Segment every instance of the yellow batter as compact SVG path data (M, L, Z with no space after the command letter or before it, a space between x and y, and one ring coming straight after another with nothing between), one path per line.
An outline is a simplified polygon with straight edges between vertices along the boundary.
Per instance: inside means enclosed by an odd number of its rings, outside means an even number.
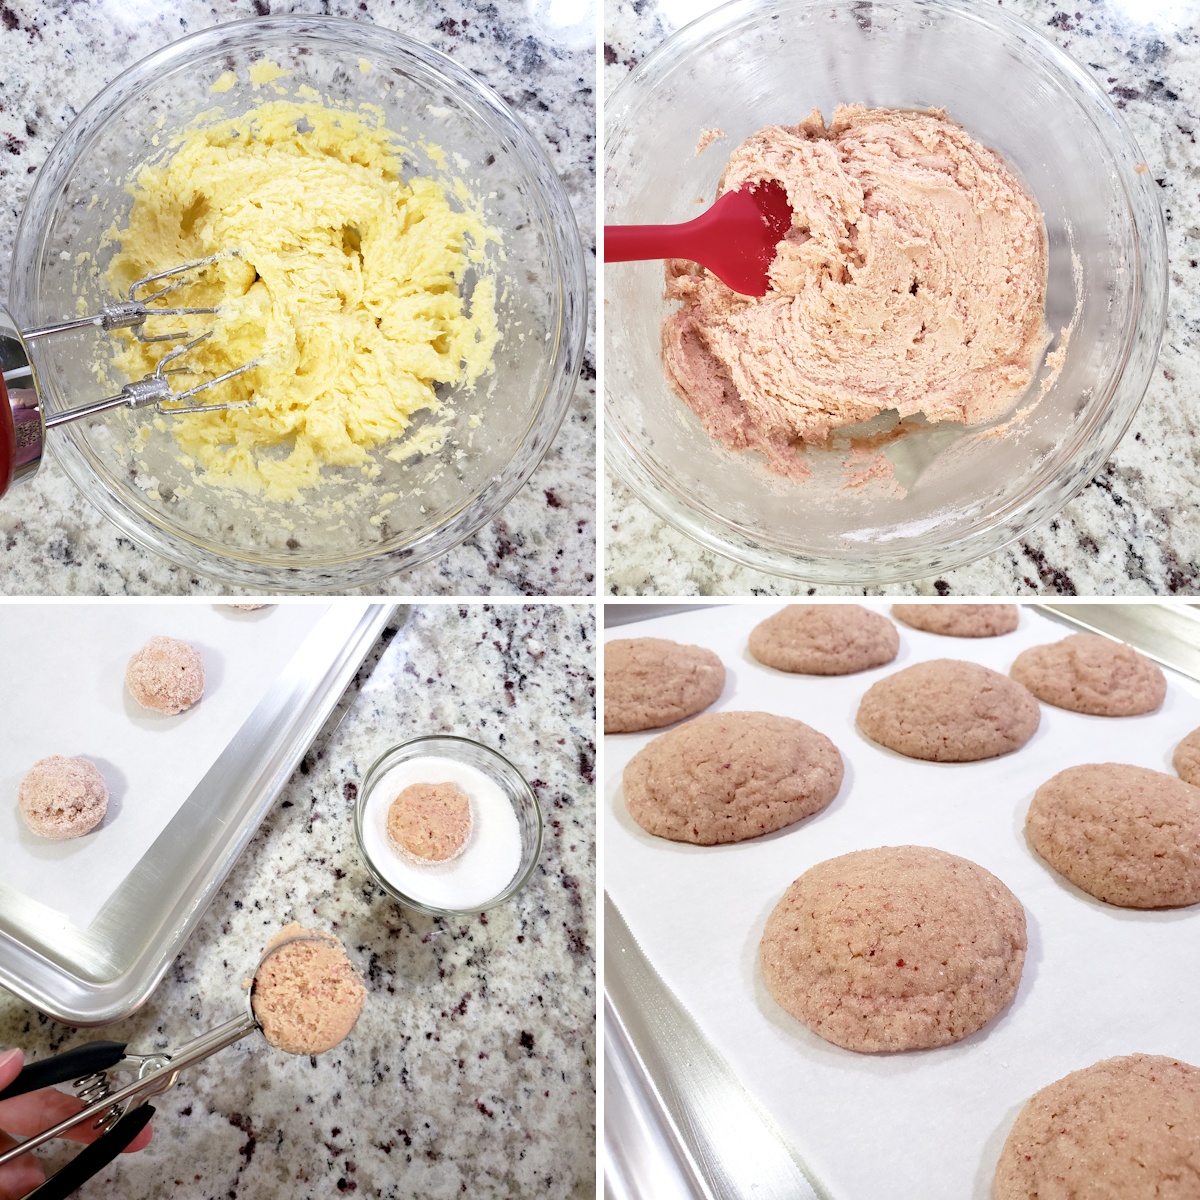
M176 390L257 359L257 368L196 398L196 402L254 399L252 407L167 420L185 458L207 480L279 501L293 500L320 481L322 466L360 466L366 474L378 473L367 452L391 442L387 455L399 461L418 450L436 449L441 434L427 425L421 438L404 437L416 413L442 411L435 384L473 386L490 368L498 339L494 281L483 271L486 243L497 240L460 181L448 187L430 177L401 178L401 149L377 111L354 112L277 100L239 117L193 130L163 166L144 168L133 189L134 204L109 276L121 292L143 275L221 251L238 251L209 267L198 282L170 296L171 304L220 308L219 317L188 317L182 323L198 333L212 327L214 335L186 356L198 377L176 376ZM115 363L133 379L152 369L170 345L147 346L132 340ZM480 274L464 299L464 277L473 266ZM170 330L169 318L155 318L148 333Z

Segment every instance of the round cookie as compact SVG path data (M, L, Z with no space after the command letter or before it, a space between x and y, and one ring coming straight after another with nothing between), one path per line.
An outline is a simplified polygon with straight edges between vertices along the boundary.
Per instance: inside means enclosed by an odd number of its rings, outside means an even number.
M1135 1054L1107 1059L1070 1074L1037 1092L1019 1113L1001 1151L994 1179L993 1200L1058 1200L1073 1197L1090 1200L1183 1200L1200 1195L1197 1183L1197 1148L1200 1144L1200 1068L1167 1057Z
M254 978L251 1000L253 1011L268 1042L287 1053L314 1055L333 1048L348 1035L358 1019L367 992L338 939L303 928L293 922L276 935ZM295 937L320 940L289 941L271 953L271 946Z
M102 773L89 759L55 755L37 762L24 777L18 788L18 804L28 828L36 835L57 840L63 840L81 836L97 826L105 816L109 795Z
M754 658L765 665L787 672L814 675L841 675L854 673L889 663L895 659L899 648L899 633L888 619L858 604L791 605L763 621L752 630L749 639L749 651Z
M196 648L180 640L163 636L154 636L130 658L126 672L126 686L133 698L144 708L166 715L175 715L193 706L203 696L205 677L203 658Z
M1130 765L1109 763L1077 766L1060 772L1036 790L1024 825L1029 842L1047 863L1079 888L1106 903L1129 908L1181 907L1200 902L1200 790L1164 773Z
M699 713L719 698L725 682L725 668L715 653L700 646L684 645L665 639L642 638L609 641L604 645L604 733L630 732L663 727Z
M387 831L392 844L403 857L418 864L444 863L458 857L466 847L472 827L472 821L469 797L456 783L415 783L403 789L388 806Z
M1018 627L1019 611L1015 604L899 604L892 606L891 612L895 618L915 629L948 636L972 638L999 636L1013 631Z
M779 1005L822 1038L844 1048L865 1053L929 1048L957 1042L982 1027L1011 1002L1019 986L1027 944L1024 909L1004 883L976 863L929 847L902 846L858 851L819 863L793 882L767 919L759 957L767 987Z
M623 774L624 800L631 817L648 833L671 840L707 845L742 841L778 830L824 809L836 796L843 778L842 758L830 739L799 721L758 711L706 714L654 739L631 760Z
M1200 728L1189 733L1176 747L1173 758L1173 764L1180 778L1185 782L1200 787Z
M1023 746L1036 731L1040 718L1039 706L1026 689L1008 677L977 664L956 660L941 659L915 664L877 682L865 693L858 710L857 725L868 738L907 757L942 762L974 761L1006 754Z
M1018 655L1009 673L1038 698L1057 707L1090 715L1111 716L1136 715L1156 711L1166 695L1166 681L1162 671L1152 662L1126 645L1098 635L1073 634L1056 643L1031 648Z

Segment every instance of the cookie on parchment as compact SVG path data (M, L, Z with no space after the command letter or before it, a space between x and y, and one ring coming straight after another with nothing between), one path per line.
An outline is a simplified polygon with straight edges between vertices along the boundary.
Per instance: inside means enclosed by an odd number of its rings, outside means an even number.
M604 733L630 732L663 727L699 713L719 698L725 682L725 668L716 654L705 648L656 638L610 640L604 647Z
M1010 674L1038 698L1057 707L1090 715L1123 716L1142 714L1157 711L1166 695L1166 681L1162 671L1152 662L1126 645L1098 635L1074 633L1058 642L1031 648L1021 653L1013 663Z
M1041 718L1038 704L1021 684L981 665L957 660L943 659L914 664L875 683L861 699L856 724L869 739L911 758L943 762L973 761L999 756L1021 748L1034 734Z
M706 845L741 841L778 830L826 808L836 796L844 776L841 755L828 738L798 720L759 712L724 712L703 715L654 739L631 760L623 774L624 801L631 816L648 833L671 840Z
M815 605L790 605L754 627L749 638L749 651L756 660L770 667L793 673L816 675L845 675L887 664L895 659L899 648L899 636L894 624L885 617L857 604L830 603Z
M1167 774L1132 765L1107 763L1075 766L1057 774L1038 789L1028 811L1025 829L1030 844L1047 863L1080 889L1109 904L1132 908L1182 907L1200 902L1200 790Z
M891 613L897 619L915 629L948 636L971 638L999 636L1014 631L1018 625L1020 613L1016 604L898 604L892 606Z
M1159 1200L1200 1196L1197 1186L1197 1148L1200 1144L1200 1068L1165 1056L1134 1054L1105 1060L1068 1075L1034 1094L1018 1115L1002 1149L994 1176L993 1200L1056 1200L1075 1197L1099 1200Z
M1185 782L1200 787L1200 727L1186 736L1176 747L1173 758L1173 764L1180 778Z
M81 836L99 825L106 815L109 794L103 775L93 762L85 758L54 755L36 762L22 780L17 791L19 808L30 831L39 836L56 840L63 840Z
M838 1046L860 1052L900 1051L935 1047L959 1041L985 1025L1012 1001L1020 982L1027 942L1024 910L1015 896L999 879L974 862L927 846L900 846L858 851L819 863L792 883L767 920L759 952L766 985L777 1002L816 1034Z

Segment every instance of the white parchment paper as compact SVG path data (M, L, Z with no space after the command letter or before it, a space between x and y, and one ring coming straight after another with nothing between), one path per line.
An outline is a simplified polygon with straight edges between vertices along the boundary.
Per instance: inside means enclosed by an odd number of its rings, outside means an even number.
M61 913L80 929L86 928L153 843L299 649L329 605L322 603L288 603L246 613L223 604L47 603L0 605L0 654L9 682L0 710L0 883ZM57 842L30 833L18 810L17 793L21 779L36 760L55 755L90 758L102 771L111 795L103 824L83 837ZM206 665L205 696L194 708L171 718L142 710L123 686L129 657L155 634L177 637L200 648Z
M1083 716L1043 705L1040 729L1024 749L1000 759L968 764L930 764L907 759L867 743L854 726L857 701L876 679L919 660L960 657L1005 672L1021 649L1066 637L1073 630L1025 608L1017 632L993 640L940 637L900 626L901 648L896 663L857 675L831 678L786 675L754 663L745 648L750 629L781 606L741 605L704 610L609 629L605 639L653 635L708 646L723 658L729 677L716 709L769 711L799 718L832 738L844 757L847 775L839 795L824 813L773 835L736 845L703 848L652 838L630 820L621 797L622 768L655 733L605 737L605 885L651 962L750 1090L773 1115L815 1175L836 1200L986 1200L997 1156L1018 1111L1034 1090L1108 1056L1137 1052L1171 1055L1200 1066L1200 908L1146 913L1103 905L1056 876L1026 845L1022 824L1035 788L1067 766L1111 760L1173 773L1170 761L1176 742L1200 724L1200 688L1169 672L1166 702L1157 714L1119 719ZM953 1047L888 1055L860 1055L823 1042L775 1004L763 982L756 955L766 918L790 882L817 862L858 848L920 843L973 859L1001 878L1024 903L1030 946L1017 999L997 1020Z

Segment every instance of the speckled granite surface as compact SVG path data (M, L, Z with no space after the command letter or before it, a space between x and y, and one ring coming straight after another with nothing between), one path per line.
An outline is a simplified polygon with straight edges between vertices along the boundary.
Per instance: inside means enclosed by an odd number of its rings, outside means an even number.
M1113 458L1087 488L1053 520L1002 551L940 577L875 590L892 594L1097 595L1193 594L1200 590L1200 442L1200 369L1195 358L1200 317L1200 151L1195 140L1200 121L1200 40L1196 4L1181 0L1000 0L1005 9L1022 17L1093 70L1120 109L1160 187L1167 227L1171 288L1168 321L1162 352L1144 403ZM612 594L806 594L810 587L739 566L699 546L655 516L619 482L608 479L605 500L606 591ZM632 67L679 25L715 4L701 0L611 0L606 6L604 87L609 93ZM862 589L820 588L821 594L864 594Z
M81 1197L174 1197L183 1200L312 1200L349 1193L370 1197L540 1197L578 1200L594 1194L595 816L594 609L586 606L428 606L400 612L243 855L174 967L139 1014L99 1031L74 1031L48 1020L0 990L0 1046L17 1045L39 1057L93 1037L113 1038L148 1052L180 1045L239 1012L242 982L271 934L291 919L338 933L367 980L369 998L348 1041L317 1059L291 1057L249 1037L192 1070L159 1101L152 1147L122 1160L77 1193ZM470 920L433 919L402 908L383 895L356 858L349 807L367 767L389 744L430 731L471 735L505 752L535 786L547 823L543 854L531 882L515 899ZM51 1167L72 1156L57 1149L46 1156Z
M584 237L589 277L594 279L595 181L595 54L590 25L553 24L557 7L546 2L496 5L476 0L219 0L181 0L168 4L131 4L121 0L6 0L0 9L0 294L6 295L12 238L36 170L83 104L124 68L180 36L214 24L269 13L307 13L346 17L399 31L449 54L499 93L541 141L566 188ZM590 334L581 379L559 435L539 468L498 517L446 557L363 590L399 596L510 594L592 595L595 590L596 540L594 345ZM0 590L8 594L218 594L232 590L136 548L85 501L51 460L32 482L0 500L0 545L4 552Z

